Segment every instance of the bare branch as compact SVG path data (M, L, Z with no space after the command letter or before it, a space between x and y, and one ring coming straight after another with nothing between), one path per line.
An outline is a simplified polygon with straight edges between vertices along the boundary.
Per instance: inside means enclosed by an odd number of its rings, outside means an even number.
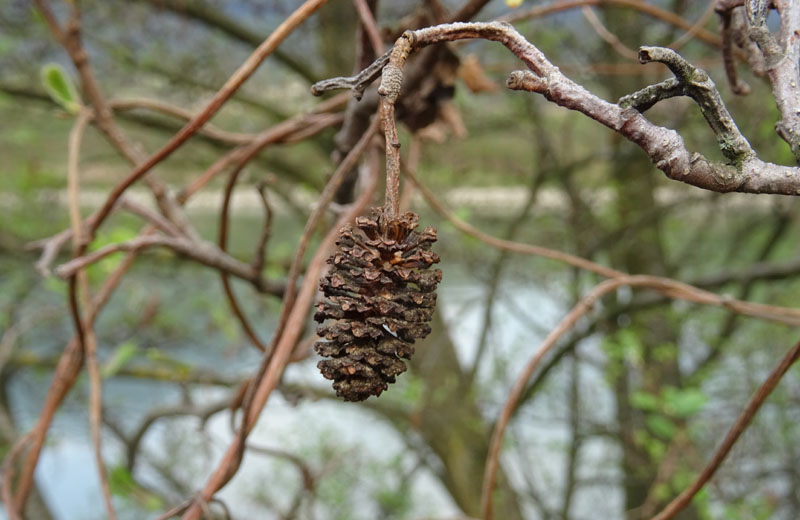
M617 36L607 29L594 11L589 6L584 6L581 10L584 17L590 24L597 34L615 50L620 55L632 60L637 60L637 52L631 49L622 43Z
M686 90L686 94L695 100L709 125L717 137L721 151L733 164L756 154L739 130L732 117L725 107L720 95L709 75L704 71L695 67L689 63L673 50L660 47L640 47L639 58L640 63L659 62L665 64L673 73L678 81ZM620 106L625 106L624 102L620 100Z
M785 374L800 356L800 341L784 356L779 364L769 375L762 385L758 388L725 437L723 441L703 470L693 483L677 497L666 506L664 510L652 518L652 520L668 520L674 517L690 503L693 498L712 477L724 460L738 439L748 426L765 400L772 392Z
M190 121L195 115L191 112L180 107L161 101L142 98L130 98L132 99L110 100L109 107L115 111L122 111L140 109L146 109L166 114L183 120ZM210 123L206 123L198 132L221 142L235 144L246 144L254 140L255 135L250 134L226 131L218 128Z
M389 61L391 49L355 76L347 77L340 77L322 80L312 85L311 90L312 95L319 96L329 91L341 89L347 89L352 90L355 98L360 100L364 92L381 74L382 69Z
M206 500L214 495L236 472L245 446L246 437L255 425L258 418L272 392L277 386L281 375L299 338L310 306L317 291L317 281L326 259L338 236L340 227L350 221L364 209L371 199L377 183L377 176L372 176L370 185L366 186L360 198L338 220L336 224L326 235L307 269L303 284L286 320L286 324L273 342L274 346L269 355L265 356L256 378L251 386L252 390L245 409L242 427L238 432L213 474L209 478L198 498ZM200 517L201 509L195 502L184 515L182 520L196 520Z
M482 494L482 506L484 520L492 520L492 496L504 434L530 378L545 356L556 344L561 337L575 325L580 318L590 311L596 302L605 295L623 286L648 288L665 294L674 299L682 299L699 304L721 306L738 312L749 313L753 311L760 317L789 313L797 315L795 319L800 318L800 311L793 309L778 310L774 307L767 309L760 305L747 302L735 302L730 298L718 296L671 279L644 275L627 275L604 281L596 286L573 307L556 328L551 331L536 351L512 387L493 432L486 463Z
M396 45L409 45L411 52L432 44L463 39L486 39L500 42L527 65L531 72L512 72L506 84L510 89L536 91L558 105L580 112L614 130L642 148L656 165L670 178L712 191L721 192L738 192L800 195L800 169L764 162L757 157L730 117L713 83L705 72L692 66L672 50L644 46L639 58L644 61L661 61L671 67L678 80L686 84L687 91L696 99L708 122L716 132L721 149L731 164L713 162L698 153L690 153L680 135L674 130L654 125L637 111L604 101L569 79L534 46L508 24L497 22L485 23L458 23L441 25L404 33ZM404 58L394 65L402 69Z
M82 269L105 258L110 255L119 252L133 252L156 246L161 246L169 248L180 254L207 266L220 270L250 282L260 292L277 295L281 295L285 289L283 284L261 279L259 273L254 273L250 265L240 261L222 251L216 246L206 241L196 241L183 237L171 237L150 234L140 236L125 242L110 244L83 256L75 258L55 269L55 274L62 278L69 278Z
M749 85L738 77L737 65L734 55L735 32L740 29L735 25L736 21L730 8L724 8L721 4L724 2L719 1L716 8L722 23L722 53L723 61L727 78L733 92L738 95L748 95L751 89Z
M102 454L102 385L97 358L97 342L93 327L84 323L80 315L78 297L75 290L79 287L83 297L83 307L90 305L89 281L85 271L80 271L76 278L71 278L70 289L70 307L78 328L79 343L83 345L90 382L90 401L89 405L90 427L94 456L105 507L110 520L116 520L117 516L112 500L105 463ZM73 249L78 250L83 242L79 197L80 180L79 175L79 167L82 139L86 128L92 117L91 113L84 109L79 114L70 133L67 164L67 181L68 203ZM18 503L19 508L24 510L24 503ZM77 6L73 14L77 18Z
M168 157L192 136L209 120L252 74L264 59L268 57L288 35L324 4L328 0L307 0L294 11L248 58L233 74L213 97L202 111L189 122L158 151L131 171L128 176L115 186L98 212L98 217L95 223L89 227L89 234L92 239L97 228L106 218L116 202L126 189L144 175L157 164Z
M716 47L721 47L721 40L719 36L705 29L696 27L692 23L673 13L650 3L642 2L638 0L559 0L546 5L536 5L527 10L518 11L499 18L498 21L513 23L522 20L541 17L568 10L586 6L612 6L628 8L689 32L693 32L698 39Z
M383 42L373 14L366 0L352 0L361 21L361 25L369 38L370 42L375 53L373 56L385 53L385 46Z

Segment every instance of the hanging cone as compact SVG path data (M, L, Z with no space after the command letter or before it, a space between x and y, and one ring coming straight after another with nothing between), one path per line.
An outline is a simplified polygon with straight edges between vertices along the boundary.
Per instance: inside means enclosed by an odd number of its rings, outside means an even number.
M318 367L325 378L333 380L333 387L338 395L348 401L361 401L372 395L379 396L406 368L405 362L414 352L413 342L430 334L429 322L435 308L437 284L441 281L441 270L429 269L440 257L429 249L436 238L436 230L429 226L421 232L414 231L419 217L411 211L391 220L379 209L374 209L371 217L356 218L357 230L348 225L342 229L337 250L327 261L333 266L321 280L320 287L326 298L319 304L314 319L322 324L316 330L321 339L314 344L315 351L326 359L319 362Z

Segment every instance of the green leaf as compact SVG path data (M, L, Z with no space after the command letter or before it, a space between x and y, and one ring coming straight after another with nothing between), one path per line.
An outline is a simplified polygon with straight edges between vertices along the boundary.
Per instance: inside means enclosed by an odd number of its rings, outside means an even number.
M107 378L112 377L118 373L130 360L138 354L139 348L133 342L125 342L118 346L115 350L112 356L101 369L101 374L103 378Z
M43 66L40 72L42 84L47 92L53 100L71 114L75 114L80 110L81 102L76 89L71 79L64 69L58 64L51 63Z
M675 435L676 429L673 423L666 417L662 415L649 415L646 419L647 426L655 435L664 439L670 439Z
M156 495L148 491L139 485L131 473L123 466L116 466L110 469L108 476L109 487L112 494L136 502L146 509L152 511L163 509L163 500Z
M667 387L663 393L665 404L665 412L676 417L685 418L695 414L703 408L708 400L706 394L696 388L679 389L672 387Z
M109 487L112 494L124 497L128 497L136 486L136 481L128 470L123 466L114 466L108 474Z
M659 407L659 398L654 394L642 391L636 391L631 396L630 402L635 407L641 410L648 411L656 411Z

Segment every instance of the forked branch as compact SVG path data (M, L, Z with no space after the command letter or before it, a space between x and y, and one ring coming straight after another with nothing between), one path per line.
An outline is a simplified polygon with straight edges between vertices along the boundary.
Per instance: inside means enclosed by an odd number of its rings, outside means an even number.
M568 78L512 26L501 22L483 23L452 23L405 32L394 46L408 49L402 53L403 58L390 64L402 70L407 55L429 45L464 39L483 39L500 42L525 63L529 70L512 72L506 84L511 89L540 93L548 100L568 109L578 111L613 130L640 147L657 167L672 179L715 192L737 192L800 195L800 168L783 166L759 159L728 113L714 84L705 72L693 66L673 51L664 48L642 47L639 60L643 62L658 61L666 64L675 74L675 79L624 98L617 104L605 101ZM648 108L661 99L681 94L688 95L697 102L717 139L727 162L712 161L699 153L692 153L676 130L652 124L640 111ZM350 78L341 78L316 84L313 91L319 93L336 88L362 89L377 76L377 71L390 60L384 55L362 73Z

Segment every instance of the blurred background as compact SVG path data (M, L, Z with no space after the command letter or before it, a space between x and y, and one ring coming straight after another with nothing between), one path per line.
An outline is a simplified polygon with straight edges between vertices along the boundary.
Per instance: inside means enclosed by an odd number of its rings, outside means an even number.
M554 106L538 95L504 89L505 77L523 64L496 42L474 41L435 48L427 78L400 100L423 105L400 118L401 153L417 154L417 175L461 219L497 237L564 250L626 272L668 276L734 297L789 307L800 305L798 203L789 197L710 193L666 179L637 147L582 115ZM501 252L463 234L408 189L422 225L437 226L443 278L432 335L418 345L409 370L379 398L357 404L340 402L317 370L313 351L289 366L256 427L241 471L220 494L232 518L376 519L477 517L489 436L514 379L547 333L600 278L548 259ZM647 519L692 481L759 384L797 337L789 327L659 297L646 291L620 290L578 323L534 376L510 425L502 455L495 516L502 519ZM260 360L225 301L217 272L161 248L141 253L96 323L103 388L105 460L119 518L149 518L190 496L203 484L232 437L229 403ZM73 65L29 1L0 0L0 456L35 423L52 378L53 368L73 332L63 279L36 272L40 251L28 245L69 228L65 191L68 134L75 118L48 94L41 71L55 64L77 85ZM609 102L670 76L664 66L636 62L638 45L669 45L711 75L743 133L764 160L793 165L792 153L773 128L779 116L768 85L739 65L751 94L736 97L725 80L719 44L720 23L708 1L652 0L639 9L622 2L525 2L517 8L491 0L474 17L477 21L517 15L514 25L568 76ZM298 3L284 0L83 0L82 37L103 92L112 100L148 98L196 112ZM680 519L800 519L800 373L795 367L783 380L720 470ZM319 105L309 90L313 81L350 74L363 67L356 10L348 0L332 0L295 32L211 121L217 128L247 136ZM270 147L246 167L234 193L229 251L248 261L265 219L256 187L264 185L274 217L264 270L268 279L284 280L310 208L333 170L347 132L338 124L300 142ZM37 470L30 519L105 519L89 437L87 377L82 375L56 416ZM82 147L80 202L87 216L131 168L92 127ZM156 176L177 192L236 143L207 133L196 137L156 169ZM716 140L693 101L675 97L646 112L653 122L679 131L690 149L720 160ZM388 48L403 28L430 25L468 1L379 1L376 17ZM152 153L180 128L182 120L144 106L114 112L122 129L145 150ZM243 309L259 336L269 339L277 320L281 299L233 281ZM225 179L220 176L187 204L187 216L203 237L215 241ZM119 212L101 229L94 247L132 239L142 225L137 217ZM101 282L122 260L113 255L88 269L91 284ZM137 183L130 197L151 206L149 191ZM342 119L352 122L359 105L352 99ZM341 204L353 199L346 188L337 195ZM57 14L64 15L67 3L51 2ZM210 504L216 518L226 518L220 506ZM53 266L68 259L66 248ZM543 9L569 3L576 8Z

